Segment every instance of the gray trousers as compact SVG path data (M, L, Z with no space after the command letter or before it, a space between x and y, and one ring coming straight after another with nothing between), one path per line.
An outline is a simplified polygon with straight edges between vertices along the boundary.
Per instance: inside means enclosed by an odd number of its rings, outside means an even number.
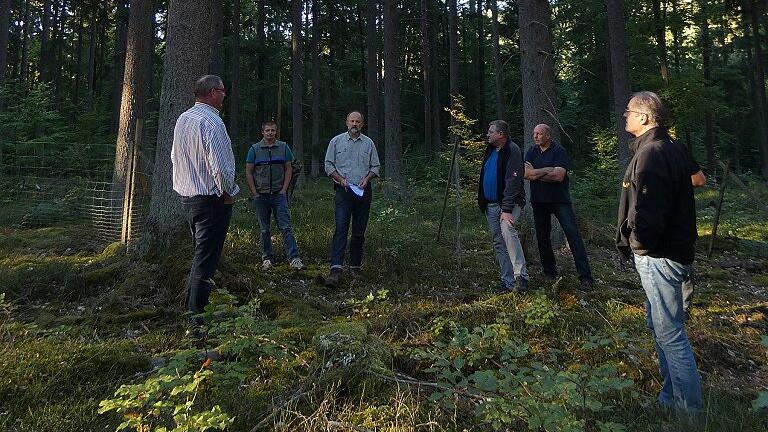
M505 221L501 223L500 218L502 212L501 208L498 204L490 203L487 208L486 215L491 238L497 261L500 266L500 273L501 279L505 286L510 287L515 286L515 277L518 276L528 280L528 276L524 254L518 235L517 231L513 225ZM522 212L520 206L515 206L512 215L515 221L519 221Z

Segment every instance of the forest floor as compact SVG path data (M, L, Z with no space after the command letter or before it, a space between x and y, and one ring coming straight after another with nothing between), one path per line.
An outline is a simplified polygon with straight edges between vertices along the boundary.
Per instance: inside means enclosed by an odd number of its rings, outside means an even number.
M213 308L205 315L210 334L203 342L190 337L183 312L184 282L192 249L183 234L173 246L138 260L118 244L97 248L85 224L40 228L0 228L0 327L0 431L113 431L121 424L133 431L185 425L191 430L228 425L229 430L451 431L474 430L652 430L766 431L768 413L752 408L752 401L768 389L768 348L760 342L768 332L768 218L749 195L734 187L727 194L714 255L706 258L717 192L711 184L697 192L698 226L696 297L687 329L703 380L706 409L698 424L678 419L654 404L660 385L652 338L645 327L644 296L636 273L618 270L612 246L616 196L604 177L574 174L572 185L577 214L596 279L594 291L581 293L567 246L556 251L562 278L553 285L543 278L535 252L527 254L532 289L524 295L496 293L498 273L483 216L476 210L472 188L463 191L460 223L461 255L455 254L456 214L451 200L441 241L436 238L443 193L438 181L413 182L402 201L389 201L376 191L368 229L362 281L345 280L337 290L323 287L333 229L333 194L327 180L311 181L293 196L292 210L294 229L306 270L288 270L279 233L273 231L280 262L270 272L261 271L258 223L246 199L238 199L216 282L223 290L212 297ZM755 186L763 204L768 200L768 192Z

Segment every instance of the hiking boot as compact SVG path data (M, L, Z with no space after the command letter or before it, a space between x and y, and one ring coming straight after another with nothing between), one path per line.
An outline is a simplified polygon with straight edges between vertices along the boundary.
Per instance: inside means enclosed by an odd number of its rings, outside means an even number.
M267 271L271 269L273 266L273 264L271 260L269 259L264 259L262 263L262 269L263 271Z
M358 267L350 267L349 270L350 275L351 279L356 280L358 280L362 278L362 273L360 268Z
M590 279L582 279L580 282L579 290L584 292L588 292L592 290L594 282Z
M304 265L300 258L296 257L290 261L290 268L296 270L302 270L304 267Z
M325 286L330 287L336 287L339 285L341 277L341 269L337 268L333 268L328 275L325 280Z
M519 276L515 278L515 287L513 288L513 292L519 293L523 293L527 291L528 287L528 280L522 277L523 276Z

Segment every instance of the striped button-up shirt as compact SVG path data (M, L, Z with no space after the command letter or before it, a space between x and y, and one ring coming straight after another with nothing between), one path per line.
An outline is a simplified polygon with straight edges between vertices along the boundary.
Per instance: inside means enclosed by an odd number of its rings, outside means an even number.
M173 166L173 189L182 196L189 197L199 195L215 195L220 196L224 193L234 196L240 191L235 181L235 160L230 139L218 110L204 103L197 102L194 106L180 115L175 125L173 143L171 151L171 159Z
M379 177L380 164L376 147L372 140L362 133L354 140L347 131L331 139L325 157L325 172L330 176L335 170L351 184L358 184L370 171Z

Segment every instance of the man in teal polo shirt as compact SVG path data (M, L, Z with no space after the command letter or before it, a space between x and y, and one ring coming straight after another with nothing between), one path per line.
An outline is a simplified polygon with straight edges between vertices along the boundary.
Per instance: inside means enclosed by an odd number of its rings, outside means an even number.
M263 139L250 147L246 160L246 178L254 205L258 213L262 251L262 269L266 271L272 268L274 261L270 229L271 218L273 213L282 234L285 252L292 269L301 270L304 266L299 256L297 244L292 229L290 215L288 210L287 191L290 184L292 173L291 162L294 156L287 144L276 139L277 127L275 122L267 121L262 126Z

